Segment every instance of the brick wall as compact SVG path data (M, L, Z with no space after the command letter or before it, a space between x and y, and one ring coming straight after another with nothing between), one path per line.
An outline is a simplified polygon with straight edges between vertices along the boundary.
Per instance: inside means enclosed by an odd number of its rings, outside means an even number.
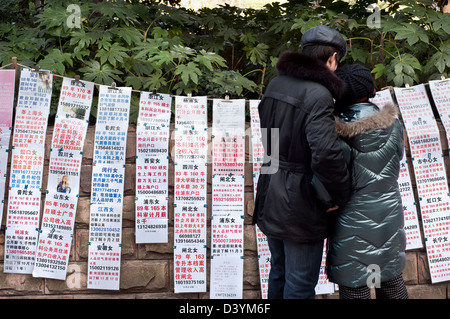
M2 227L0 234L0 298L12 297L27 298L93 298L97 297L108 298L182 298L198 299L209 298L209 293L173 294L173 165L172 161L169 170L169 194L169 244L136 244L134 232L135 160L135 144L136 134L135 126L131 124L128 135L126 169L124 191L125 196L123 213L121 281L119 291L94 290L86 288L86 279L88 255L89 209L92 168L92 156L95 127L90 125L87 135L81 172L80 193L67 278L65 281L39 278L34 278L30 275L12 274L3 274L4 244L4 222L7 213L5 205ZM247 157L245 184L245 203L244 260L243 297L250 299L261 298L260 290L255 231L251 223L254 205L253 198L252 169L248 161L249 155L247 151ZM448 298L449 283L431 284L425 249L407 251L407 263L404 275L411 298ZM42 200L44 197L48 173L48 157L44 171ZM443 126L439 123L444 151L448 148ZM208 181L208 207L211 207L211 183ZM316 298L338 298L338 293L330 295L321 295ZM51 141L53 128L49 127L47 133L47 141ZM447 166L449 161L448 152L445 151L445 159ZM407 157L409 157L409 148L406 144ZM49 142L45 155L49 155ZM208 230L208 247L210 240L210 234ZM249 147L247 138L247 150ZM211 213L209 208L209 218Z

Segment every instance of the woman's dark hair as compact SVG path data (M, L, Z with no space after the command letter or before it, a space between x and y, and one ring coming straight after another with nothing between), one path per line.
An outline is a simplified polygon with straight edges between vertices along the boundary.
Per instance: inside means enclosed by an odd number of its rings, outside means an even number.
M336 61L338 64L342 57L340 51L336 48L332 46L324 45L310 45L304 48L303 47L302 53L309 56L318 58L319 59L324 62L328 62L327 61L331 55L332 56L335 52L336 54Z

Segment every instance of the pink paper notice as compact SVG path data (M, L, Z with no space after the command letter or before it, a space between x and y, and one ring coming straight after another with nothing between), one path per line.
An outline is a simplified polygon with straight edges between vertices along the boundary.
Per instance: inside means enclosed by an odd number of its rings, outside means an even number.
M15 74L15 70L0 70L0 127L11 127L12 123L12 117L14 97Z

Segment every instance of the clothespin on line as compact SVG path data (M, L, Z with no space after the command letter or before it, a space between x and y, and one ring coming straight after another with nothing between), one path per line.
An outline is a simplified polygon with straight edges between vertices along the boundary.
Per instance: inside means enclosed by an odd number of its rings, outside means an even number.
M192 93L187 93L187 98L189 101L193 101L195 99L192 97Z
M227 89L225 93L224 100L221 102L231 102L230 99L230 94L228 90Z
M54 71L45 70L41 70L39 65L36 65L34 69L31 69L31 72L34 72L39 74L43 74L48 73L52 75L53 77L55 74L54 75ZM59 76L57 77L63 77L61 76L57 75Z
M158 96L161 94L157 93L157 89L155 88L151 91L153 92L149 92L149 96L151 97L152 96Z
M446 82L450 81L450 78L448 79L447 80L443 74L441 77L441 79L439 83Z
M414 88L410 87L410 86L407 82L405 85L405 88L402 89L402 91L407 90L414 90Z
M111 86L107 88L109 89L118 90L117 86L116 88L116 83L114 82L112 82Z
M32 72L35 72L40 73L41 71L40 70L40 66L38 65L36 65L34 69L31 69Z
M81 85L81 87L85 87L86 86L85 83L82 82L80 78L80 75L76 75L74 80L71 82L74 83L77 85Z

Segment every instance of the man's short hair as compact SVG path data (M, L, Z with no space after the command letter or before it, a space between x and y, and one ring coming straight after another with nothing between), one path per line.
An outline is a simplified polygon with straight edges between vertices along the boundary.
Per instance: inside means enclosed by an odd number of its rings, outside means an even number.
M312 45L305 47L302 51L303 54L320 59L321 61L326 62L335 52L336 54L336 61L338 64L342 57L340 51L336 48L332 46L322 45Z

